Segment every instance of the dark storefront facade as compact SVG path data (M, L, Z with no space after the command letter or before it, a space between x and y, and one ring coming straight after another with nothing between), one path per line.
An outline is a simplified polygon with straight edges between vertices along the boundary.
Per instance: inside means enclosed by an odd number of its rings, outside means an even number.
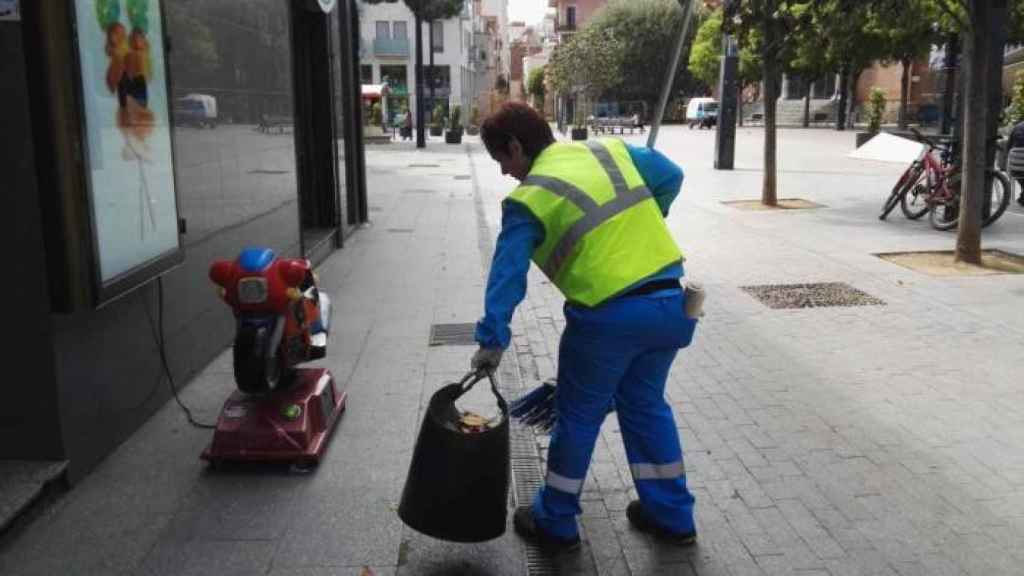
M21 2L20 20L0 22L0 152L4 161L2 225L19 279L3 285L18 333L4 353L9 374L0 390L0 460L66 460L71 481L81 477L151 416L171 396L161 364L158 329L162 313L166 357L179 388L227 346L234 332L230 311L219 300L206 274L211 260L232 258L246 245L268 246L282 256L324 260L367 218L360 112L354 0L236 0L229 2L186 0L64 0ZM151 211L169 210L175 204L179 227L161 254L107 281L95 271L109 267L101 234L106 226L127 238L152 238L160 224ZM126 170L136 223L125 224L116 201L106 201L97 166L121 161L137 160L138 170ZM114 107L119 127L124 113L154 116L154 129L134 136L128 128L91 133L95 104ZM169 136L173 175L159 173L161 127ZM123 44L127 64L115 71L114 56ZM88 52L90 37L102 37L106 47ZM166 200L158 198L160 182L174 188ZM154 37L162 26L166 39L162 52ZM113 250L125 253L123 238ZM139 112L139 100L152 110Z

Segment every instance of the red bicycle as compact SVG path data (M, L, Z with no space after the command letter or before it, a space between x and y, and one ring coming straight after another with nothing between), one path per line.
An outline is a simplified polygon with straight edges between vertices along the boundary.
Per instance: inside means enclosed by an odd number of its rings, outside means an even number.
M880 219L884 219L899 203L902 211L908 219L916 220L928 213L931 226L939 230L949 230L957 226L960 202L960 168L952 162L952 142L937 142L923 135L915 129L911 129L918 139L928 145L927 149L903 174L884 205ZM989 212L982 220L982 225L987 226L999 218L1009 205L1011 187L1008 179L1001 171L990 169L986 171L986 181L991 182L988 192L990 196ZM936 150L940 152L939 158L934 154Z

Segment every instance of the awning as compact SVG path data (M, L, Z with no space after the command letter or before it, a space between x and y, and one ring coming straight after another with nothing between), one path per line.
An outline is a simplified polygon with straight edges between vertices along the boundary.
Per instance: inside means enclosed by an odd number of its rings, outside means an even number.
M387 95L389 92L389 88L387 84L363 84L361 88L362 97L365 99L380 99L383 95Z

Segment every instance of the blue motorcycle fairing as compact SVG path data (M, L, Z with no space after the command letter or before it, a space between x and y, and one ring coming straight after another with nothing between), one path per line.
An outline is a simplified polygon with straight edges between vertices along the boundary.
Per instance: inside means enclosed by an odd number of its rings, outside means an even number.
M272 249L255 247L250 247L243 249L238 258L238 262L247 273L257 273L266 270L274 261L275 255Z

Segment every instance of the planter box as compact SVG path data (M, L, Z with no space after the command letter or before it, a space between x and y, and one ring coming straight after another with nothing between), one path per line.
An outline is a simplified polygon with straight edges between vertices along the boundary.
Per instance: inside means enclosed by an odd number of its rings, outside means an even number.
M430 127L429 128L429 134L436 137L438 136L442 136L443 132L443 128L439 126L432 126Z
M479 127L473 126L471 126L466 128L466 134L474 136L479 134Z
M856 142L856 148L860 147L876 135L868 132L858 132L855 134Z
M462 129L455 130L450 130L446 131L445 135L445 139L446 143L451 144L460 144L462 140Z
M571 136L572 140L586 140L588 137L588 128L573 128L571 131Z

